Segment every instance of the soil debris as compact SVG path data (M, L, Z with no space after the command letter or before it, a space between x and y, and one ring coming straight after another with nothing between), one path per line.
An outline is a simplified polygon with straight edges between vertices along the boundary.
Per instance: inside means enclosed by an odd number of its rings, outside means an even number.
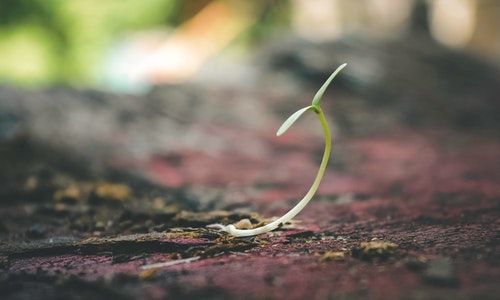
M94 191L96 196L103 199L110 200L114 200L123 201L129 199L132 195L131 188L124 184L116 184L103 182L97 184Z
M338 261L344 261L346 256L345 253L345 252L340 251L337 251L333 252L327 252L321 256L321 262Z
M373 241L369 242L364 242L360 243L360 246L351 249L351 255L354 257L359 258L366 261L373 262L379 262L387 259L395 254L398 245L389 242L377 241Z
M246 238L238 238L228 235L224 235L214 240L214 244L196 253L198 255L202 258L218 256L224 254L232 252L239 252L247 250L255 247L261 245L254 237Z

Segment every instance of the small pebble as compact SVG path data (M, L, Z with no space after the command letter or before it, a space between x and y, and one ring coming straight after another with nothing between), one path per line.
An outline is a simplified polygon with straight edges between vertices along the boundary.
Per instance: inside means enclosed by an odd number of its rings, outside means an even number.
M457 286L459 283L458 279L456 275L454 265L451 258L445 257L432 260L427 263L427 267L423 275L425 282L435 285L442 286Z

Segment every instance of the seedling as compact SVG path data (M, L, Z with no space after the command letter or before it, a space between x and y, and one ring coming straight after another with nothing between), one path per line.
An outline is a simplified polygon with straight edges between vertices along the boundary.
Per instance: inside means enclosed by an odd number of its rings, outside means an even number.
M320 102L324 93L331 82L336 76L346 65L345 63L337 68L330 76L318 91L312 101L312 104L297 111L288 118L277 131L277 136L280 136L286 132L299 118L303 114L307 111L311 110L316 113L323 128L325 139L325 149L319 169L315 179L309 190L300 202L284 215L272 222L263 226L251 229L239 229L233 225L211 224L206 227L219 229L233 236L238 237L252 236L262 234L273 230L288 222L293 218L307 205L314 195L318 188L323 176L330 156L331 148L331 134L323 112L320 106Z

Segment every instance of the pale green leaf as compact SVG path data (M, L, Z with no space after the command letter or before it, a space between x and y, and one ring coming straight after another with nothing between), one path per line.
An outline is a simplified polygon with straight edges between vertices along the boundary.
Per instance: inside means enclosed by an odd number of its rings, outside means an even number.
M314 107L312 104L311 106L305 107L297 111L293 114L283 123L275 135L280 136L288 130L303 113L310 109L314 109Z
M320 100L322 99L323 95L330 84L331 82L336 76L347 64L345 63L341 65L330 75L330 76L325 82L322 86L318 91L315 96L312 102L312 105L319 105Z

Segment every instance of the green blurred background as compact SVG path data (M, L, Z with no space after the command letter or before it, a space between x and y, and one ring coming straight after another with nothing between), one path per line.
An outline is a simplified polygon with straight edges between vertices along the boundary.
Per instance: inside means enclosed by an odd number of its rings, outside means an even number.
M172 30L191 18L212 1L204 0L0 0L0 83L27 86L63 84L86 86L99 85L99 77L113 47L132 34L153 29ZM407 8L419 1L432 6L432 20L433 32L437 40L444 36L444 43L450 42L455 47L464 48L494 61L499 61L499 2L494 0L403 0L399 1L383 0L308 0L243 1L239 0L222 0L222 2L246 2L240 9L246 9L253 20L252 24L231 43L243 45L243 49L269 38L284 28L300 33L318 33L322 27L333 38L339 37L339 33L358 33L380 38L393 37L403 31L405 19L409 14ZM457 28L469 23L473 24L460 30L467 35L467 41L445 41L451 35L446 27ZM448 23L440 22L442 11L448 11ZM314 24L314 20L326 20L325 26Z
M153 0L0 0L0 82L28 86L63 84L91 85L96 83L99 67L114 44L129 34L152 28L174 28L193 16L210 1ZM263 19L252 28L251 36L257 38L262 32L259 26L265 26L266 21L275 22L283 19L272 15L272 11L262 15ZM261 5L280 6L280 16L286 15L285 6L279 4L280 1L270 1ZM252 38L246 35L246 41Z

